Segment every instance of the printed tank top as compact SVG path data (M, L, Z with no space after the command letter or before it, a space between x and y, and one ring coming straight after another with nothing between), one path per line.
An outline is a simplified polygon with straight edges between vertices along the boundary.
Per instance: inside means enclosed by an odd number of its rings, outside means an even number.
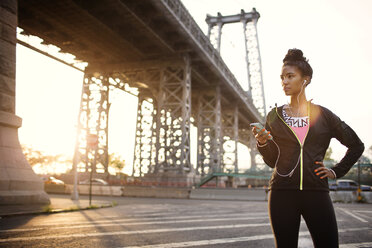
M309 128L309 118L308 116L300 117L295 117L289 116L286 112L284 108L283 107L282 115L283 113L284 120L286 123L293 131L294 132L301 143L302 145Z

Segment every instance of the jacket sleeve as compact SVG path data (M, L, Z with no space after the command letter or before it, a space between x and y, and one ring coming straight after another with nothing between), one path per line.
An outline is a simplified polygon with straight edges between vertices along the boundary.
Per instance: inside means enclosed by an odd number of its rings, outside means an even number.
M362 154L364 150L364 145L363 143L351 127L350 127L337 116L330 111L326 109L327 118L330 122L332 130L332 136L336 138L340 143L347 147L347 151L345 155L340 162L331 168L335 173L337 178L343 177L358 160Z
M269 140L266 144L262 145L260 145L257 141L257 147L260 153L263 157L264 162L270 167L274 169L275 165L278 155L278 149L277 147L272 140ZM271 123L270 118L273 114L273 112L270 112L268 115L265 126L265 129L271 132L272 136L276 135L272 133L272 131L270 123Z

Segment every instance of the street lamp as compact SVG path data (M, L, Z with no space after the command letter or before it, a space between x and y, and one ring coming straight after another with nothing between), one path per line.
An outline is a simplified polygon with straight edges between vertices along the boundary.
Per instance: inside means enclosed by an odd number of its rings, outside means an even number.
M89 206L91 206L92 194L92 182L93 170L95 170L96 164L97 151L98 141L98 135L94 134L88 134L87 137L87 147L94 149L94 153L93 164L91 164L90 168L89 193Z

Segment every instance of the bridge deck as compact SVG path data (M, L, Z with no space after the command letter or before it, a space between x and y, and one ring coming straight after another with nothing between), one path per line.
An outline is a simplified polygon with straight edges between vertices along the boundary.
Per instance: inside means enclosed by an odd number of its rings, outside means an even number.
M199 91L204 88L220 84L223 97L222 108L226 108L235 102L239 107L239 127L247 126L248 122L262 121L262 118L220 56L180 1L160 0L94 0L90 1L70 0L49 1L45 0L19 0L19 26L28 34L35 35L43 39L46 44L52 44L60 47L61 51L73 54L78 59L89 63L91 70L107 71L115 69L122 71L134 65L145 64L150 67L180 59L186 52L190 57L192 64L192 91Z

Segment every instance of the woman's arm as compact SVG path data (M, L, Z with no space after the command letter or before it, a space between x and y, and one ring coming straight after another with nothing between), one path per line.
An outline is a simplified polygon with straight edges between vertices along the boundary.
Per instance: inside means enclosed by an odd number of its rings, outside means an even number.
M347 151L345 155L340 162L331 168L335 173L337 178L343 177L358 160L362 154L364 150L364 145L363 143L351 127L350 127L338 117L330 111L326 109L325 113L327 116L327 118L330 122L332 129L332 136L336 138L340 143L347 147Z
M254 129L254 127L252 130L255 136L257 144L257 147L260 153L263 157L264 162L270 167L274 169L278 154L278 149L271 139L270 141L268 135L269 134L271 133L271 129L267 121L265 125L265 129L269 132L265 135L263 130L262 129L260 133L257 133Z

